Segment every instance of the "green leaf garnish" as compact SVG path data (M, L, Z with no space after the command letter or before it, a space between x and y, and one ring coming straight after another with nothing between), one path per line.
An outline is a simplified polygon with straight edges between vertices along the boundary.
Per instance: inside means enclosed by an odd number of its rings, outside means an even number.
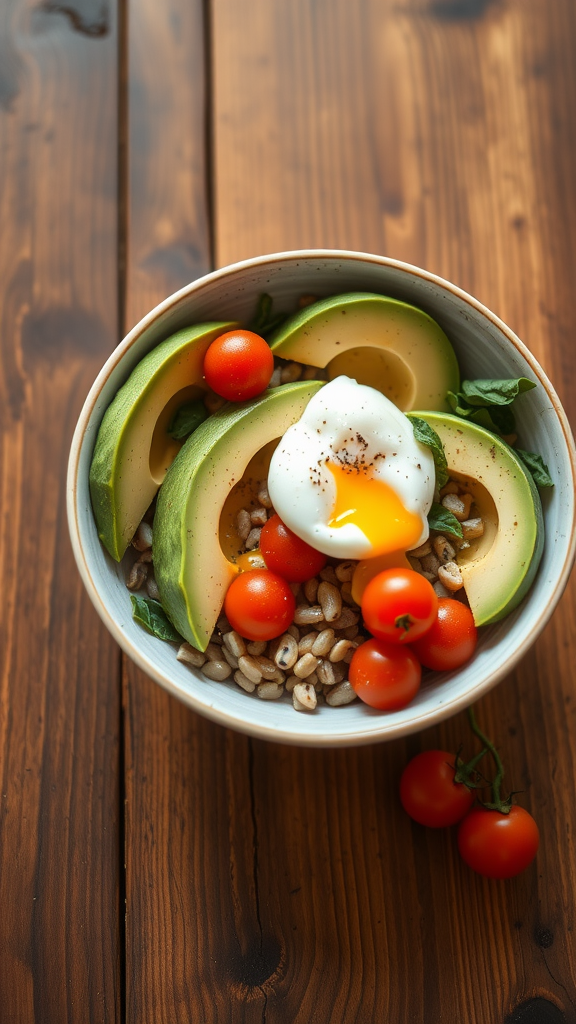
M259 296L256 309L250 328L256 332L261 331L268 322L270 318L273 302L272 298L268 293L264 293Z
M454 414L479 424L487 429L504 437L514 434L516 427L514 414L510 406L517 396L536 387L537 383L524 377L519 378L466 380L462 382L462 391L457 393L447 391L447 400ZM548 468L540 455L513 448L531 474L537 486L545 488L554 486Z
M133 619L153 635L162 640L172 642L181 643L183 639L168 619L162 605L157 601L135 595L131 595Z
M518 395L536 387L536 383L524 377L519 378L463 380L462 385L462 396L469 405L476 406L501 406L510 404Z
M441 504L434 502L431 507L427 517L430 529L446 534L450 534L459 538L463 538L463 532L461 524L453 514Z
M409 414L408 418L412 421L415 439L430 448L433 456L436 472L436 483L439 488L443 487L449 479L448 474L446 457L441 439L435 431L427 422L420 418Z
M167 432L170 436L176 440L184 440L208 417L209 413L201 399L197 399L182 404L175 412L170 421Z
M537 486L543 488L553 487L554 483L551 477L547 466L540 455L522 450L517 448L512 449L518 456L522 462L530 472Z
M447 399L454 414L464 418L468 418L473 410L468 404L461 393L454 393L448 390L447 395Z
M284 313L272 313L273 299L269 294L264 293L259 296L255 313L248 328L267 340L274 332L287 318L288 314Z
M471 418L481 425L485 425L488 429L495 430L503 435L510 435L514 433L516 427L514 414L510 406L505 405L503 406L493 406L486 408L477 409ZM483 415L486 419L481 418Z

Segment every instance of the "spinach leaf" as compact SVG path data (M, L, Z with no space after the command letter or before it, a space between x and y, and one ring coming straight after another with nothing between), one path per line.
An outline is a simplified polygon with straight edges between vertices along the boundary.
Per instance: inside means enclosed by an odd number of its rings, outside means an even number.
M457 393L447 392L447 400L454 414L477 423L489 430L505 437L515 433L516 426L514 414L510 406L517 396L536 387L536 383L524 377L505 379L480 379L472 381L464 380L462 384L462 391ZM531 474L538 487L554 487L548 468L540 455L513 448Z
M510 406L490 406L492 407L477 410L473 417L474 421L484 425L480 417L482 413L488 416L492 425L488 424L488 429L495 430L504 435L512 435L515 431L515 418Z
M197 399L181 404L172 416L167 432L174 440L184 440L208 417L209 413L201 399Z
M453 514L441 504L434 502L431 507L427 517L430 529L446 534L450 534L459 538L463 538L463 532L461 524Z
M514 433L515 427L515 419L511 409L507 406L493 406L489 407L470 407L467 418L472 422L479 425L493 433L506 435Z
M540 455L522 450L515 447L513 450L532 475L534 481L538 487L546 488L553 487L554 483L551 477L547 466Z
M455 393L448 391L447 400L454 414L477 423L487 429L504 434L512 434L515 429L515 418L509 405L489 405L471 404L462 392Z
M268 293L264 293L259 296L255 313L249 328L257 332L262 330L270 318L273 302L272 298Z
M248 328L267 340L273 333L287 318L288 314L284 313L272 313L273 299L269 294L263 293L259 297L254 315Z
M448 480L447 461L441 439L431 426L427 422L420 418L409 414L408 418L412 421L415 439L430 448L433 456L436 472L436 483L438 487L443 487Z
M510 404L518 395L536 387L536 383L524 377L519 378L499 379L479 379L471 381L465 379L462 383L462 395L468 404L474 406L502 406Z
M474 409L466 402L461 393L454 393L448 390L447 395L447 399L453 413L463 418L468 418Z
M168 619L162 606L159 602L149 598L144 598L137 595L131 595L132 613L134 620L159 639L171 642L181 643L183 639Z

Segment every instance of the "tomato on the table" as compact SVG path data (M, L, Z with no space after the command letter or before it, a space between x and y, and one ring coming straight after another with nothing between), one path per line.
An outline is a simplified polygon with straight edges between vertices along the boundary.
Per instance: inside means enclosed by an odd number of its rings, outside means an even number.
M260 550L268 568L290 582L303 582L312 578L324 568L327 562L327 556L318 551L300 538L283 523L279 515L275 514L263 525L260 536Z
M234 330L218 336L210 345L205 354L203 370L205 379L210 388L220 396L231 401L244 401L259 395L268 385L274 369L274 360L270 347L264 339L251 331L243 330Z
M468 607L461 602L450 598L439 598L436 620L426 634L412 644L412 648L422 664L427 668L440 671L447 671L457 668L470 659L477 645L477 632L472 613Z
M539 845L539 829L533 817L524 808L514 804L507 814L494 810L478 807L471 810L461 823L458 830L458 847L461 857L474 871L488 878L501 879L511 878L523 871L535 858Z
M365 625L375 637L395 644L405 644L417 639L425 634L432 626L436 618L438 603L438 598L430 582L422 575L410 569L394 568L385 570L374 577L367 585L362 598L362 612Z
M349 667L349 680L353 688L362 701L377 709L390 711L401 709L411 701L418 691L421 680L421 667L417 659L409 648L374 639L362 643L355 651Z
M233 629L248 640L270 640L282 634L293 621L295 606L295 599L287 582L279 576L266 569L255 569L240 574L232 582L225 597L224 612Z
M474 792L463 783L455 781L455 755L441 750L428 750L414 757L403 771L400 782L400 797L403 807L411 818L420 824L434 828L446 827L457 824L471 808L475 798Z

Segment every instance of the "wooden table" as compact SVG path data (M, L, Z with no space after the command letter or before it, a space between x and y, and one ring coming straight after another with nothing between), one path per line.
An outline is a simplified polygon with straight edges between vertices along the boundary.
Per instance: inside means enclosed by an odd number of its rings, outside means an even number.
M4 0L0 5L0 416L2 443L0 467L1 678L0 1019L3 1024L184 1024L285 1024L553 1024L576 1021L575 833L575 589L570 587L547 629L518 670L478 706L481 721L496 739L521 801L539 820L543 840L535 866L508 884L483 881L459 862L453 833L424 831L402 814L397 795L399 774L408 757L432 745L455 749L467 732L463 716L403 742L338 752L283 748L224 731L184 709L125 660L89 605L73 563L65 521L64 484L68 448L76 417L93 378L122 335L157 301L211 268L260 253L303 247L340 247L390 255L446 276L484 301L518 332L548 371L570 413L576 399L573 310L576 224L576 5L573 0L81 0Z

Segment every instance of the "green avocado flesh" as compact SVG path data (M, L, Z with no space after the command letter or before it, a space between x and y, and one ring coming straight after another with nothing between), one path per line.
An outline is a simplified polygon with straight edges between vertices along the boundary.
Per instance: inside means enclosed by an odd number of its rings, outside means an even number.
M314 302L286 321L271 339L271 348L276 356L321 367L328 367L329 380L343 374L379 390L405 412L414 409L447 410L446 393L459 388L459 369L452 345L438 324L422 310L398 300L374 294L357 292L340 295Z
M167 434L169 423L179 405L199 397L205 389L203 382L203 359L209 344L221 334L238 325L227 323L206 323L186 328L159 344L139 362L124 385L119 390L104 415L97 438L90 470L90 489L93 509L100 538L113 559L120 561L140 522L154 497L181 445Z
M462 480L473 494L485 525L484 537L472 543L470 549L462 551L458 559L468 600L477 626L496 622L508 615L520 602L532 584L542 555L544 540L544 525L540 497L531 477L511 448L495 435L479 426L452 415L422 411L416 414L428 422L438 434L444 446L451 477Z
M219 526L221 513L230 491L241 479L248 464L260 449L283 435L289 427L299 419L311 398L323 386L321 381L308 381L289 384L268 390L259 398L240 404L228 404L201 424L185 443L168 471L159 495L153 527L153 555L155 574L163 607L180 633L199 650L205 650L221 611L227 589L239 570L225 557L219 542Z

